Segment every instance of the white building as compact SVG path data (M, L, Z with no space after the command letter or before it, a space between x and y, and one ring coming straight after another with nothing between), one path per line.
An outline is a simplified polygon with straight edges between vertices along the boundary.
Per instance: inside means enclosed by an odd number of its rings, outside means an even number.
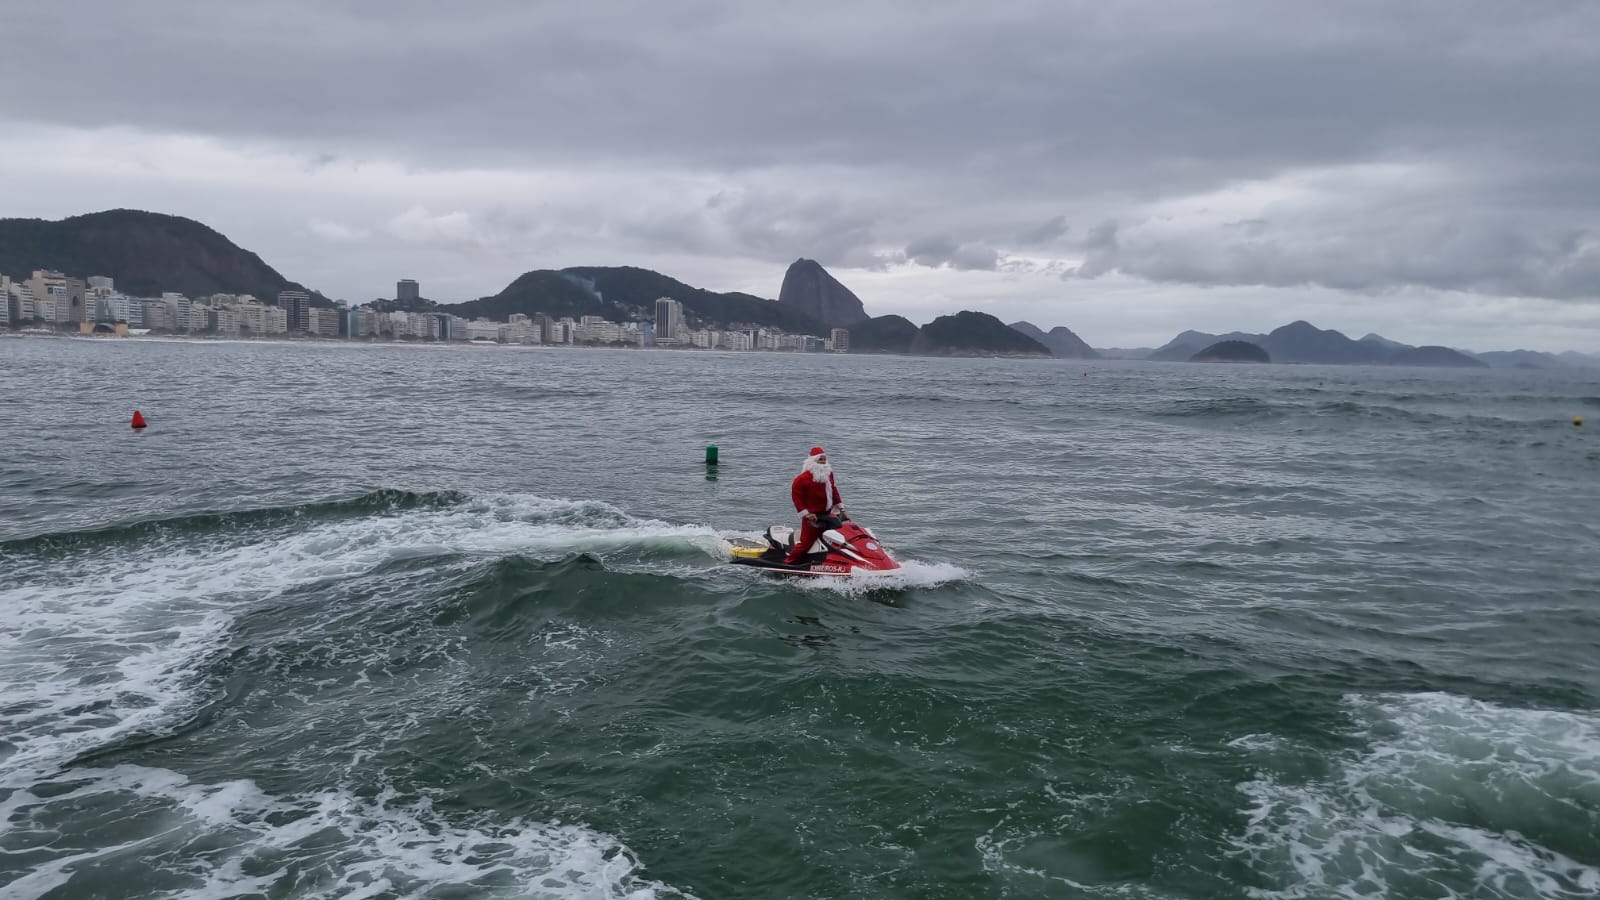
M127 323L130 328L143 328L143 303L141 299L127 296L119 293L110 298L111 311L115 321L122 321Z
M275 333L269 327L268 319L273 310L278 308L256 303L241 303L234 307L238 332L243 335L257 337Z
M144 327L153 330L161 330L170 331L175 329L175 312L168 304L160 300L146 300L142 302Z
M288 333L289 329L288 310L280 307L256 303L251 305L261 309L262 333L269 335L280 335Z
M510 328L511 326L485 319L475 319L466 323L463 329L462 337L467 340L502 340L501 330Z
M0 283L4 285L4 290L0 292L0 303L4 303L8 308L9 318L20 325L30 324L35 314L34 305L31 289L27 283L12 280L5 276Z
M210 331L212 326L211 317L213 312L212 308L198 301L191 301L189 317L189 333L205 333Z
M163 302L167 304L172 311L174 326L174 330L187 333L195 330L192 315L195 305L194 301L179 293L163 293Z

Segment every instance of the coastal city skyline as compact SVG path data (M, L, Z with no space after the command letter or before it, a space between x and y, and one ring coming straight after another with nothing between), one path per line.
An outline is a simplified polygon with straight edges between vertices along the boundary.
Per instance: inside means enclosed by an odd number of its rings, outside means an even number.
M620 323L598 315L558 316L512 313L503 321L424 309L380 309L372 303L424 304L419 281L407 277L397 280L394 300L352 305L339 299L330 307L312 305L309 291L284 289L268 300L250 294L216 293L196 298L177 292L164 292L158 297L140 297L117 291L113 277L100 275L79 276L40 268L23 280L0 273L0 327L26 333L137 336L153 335L267 339L407 340L561 346L595 346L783 352L847 352L848 329L832 328L827 339L770 327L689 327L681 301L665 296L654 301L654 318L640 316Z

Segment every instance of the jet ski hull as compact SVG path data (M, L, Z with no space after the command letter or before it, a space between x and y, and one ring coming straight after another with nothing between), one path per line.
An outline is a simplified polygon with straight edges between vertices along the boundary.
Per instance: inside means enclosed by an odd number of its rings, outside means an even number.
M788 534L787 542L774 536L780 525L769 528L761 541L744 538L728 538L732 564L769 571L775 574L809 577L844 577L885 574L899 571L901 567L870 531L849 520L829 522L835 527L827 529L798 563L785 562L795 536Z

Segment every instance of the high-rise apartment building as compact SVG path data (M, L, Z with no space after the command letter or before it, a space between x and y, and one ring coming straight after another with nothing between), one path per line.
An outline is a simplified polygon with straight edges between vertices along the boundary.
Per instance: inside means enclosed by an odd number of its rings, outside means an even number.
M309 295L304 291L279 291L277 306L284 310L287 321L287 331L293 333L303 333L310 330L309 303Z
M81 278L68 277L59 271L35 270L28 283L36 304L36 314L41 301L52 301L48 306L52 314L46 318L51 323L80 322L85 319L85 306L86 284Z
M683 311L681 302L667 297L660 297L656 302L656 317L654 333L656 343L676 343L681 340L683 327Z
M420 287L418 281L411 279L402 279L397 282L396 295L396 299L401 302L410 301L415 301L420 299Z
M831 341L833 352L847 352L849 347L849 333L847 329L841 328L833 328L831 331Z

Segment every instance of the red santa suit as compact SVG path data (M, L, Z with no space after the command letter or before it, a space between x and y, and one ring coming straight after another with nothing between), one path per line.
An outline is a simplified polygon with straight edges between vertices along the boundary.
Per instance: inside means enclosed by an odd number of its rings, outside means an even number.
M825 530L804 514L808 512L821 516L834 514L841 502L830 464L820 462L818 458L826 454L821 447L813 447L800 473L791 483L791 494L796 510L803 515L800 530L786 559L787 563L797 563Z

